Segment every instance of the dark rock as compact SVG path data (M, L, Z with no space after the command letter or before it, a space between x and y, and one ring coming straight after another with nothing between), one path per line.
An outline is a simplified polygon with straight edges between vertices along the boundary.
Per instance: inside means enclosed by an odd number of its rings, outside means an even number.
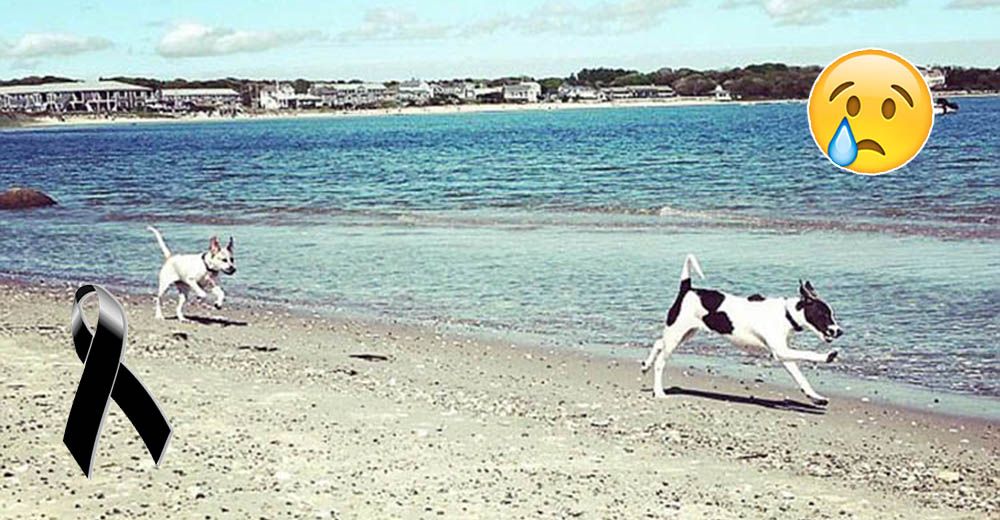
M57 203L51 196L41 191L29 188L13 187L4 192L0 193L0 209L23 209L56 205Z

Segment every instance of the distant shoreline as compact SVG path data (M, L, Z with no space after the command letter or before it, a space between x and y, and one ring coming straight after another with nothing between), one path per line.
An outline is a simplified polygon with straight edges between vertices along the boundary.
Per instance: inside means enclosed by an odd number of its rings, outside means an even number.
M151 116L132 114L114 115L110 117L88 114L73 114L60 117L46 116L35 117L19 114L0 117L0 128L33 128L160 123L204 123L211 122L327 118L457 114L536 111L550 111L586 109L710 106L806 103L806 99L775 99L718 101L711 97L677 97L665 99L587 102L539 103L515 103L417 106L394 108L343 110L257 111L230 116L218 116L202 114L186 114L178 116ZM938 97L964 98L977 97L999 97L1000 93L987 93L937 92Z
M0 119L0 127L19 128L59 127L158 123L192 123L261 120L391 116L414 115L436 115L505 112L570 110L575 109L661 107L724 105L746 105L788 103L804 103L806 100L790 99L740 101L718 101L710 97L685 97L657 100L565 103L516 103L422 106L350 110L323 110L277 111L244 113L233 116L211 116L203 114L189 114L176 117L151 117L128 114L109 117L86 114L76 114L59 117L45 116L32 118L27 116L20 120L16 119L6 123Z

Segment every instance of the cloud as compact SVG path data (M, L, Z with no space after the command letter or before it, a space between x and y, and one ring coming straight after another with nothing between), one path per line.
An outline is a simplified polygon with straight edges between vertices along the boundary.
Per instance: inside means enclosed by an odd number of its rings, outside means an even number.
M1000 7L1000 0L953 0L945 7L949 9L976 9L992 7Z
M413 11L407 9L397 8L376 7L366 11L362 22L358 28L341 32L336 38L342 41L369 40L425 40L444 38L452 36L456 33L456 26L445 24L433 24L421 22Z
M84 37L67 33L45 32L24 34L15 44L0 43L0 57L26 60L57 56L66 56L107 49L113 45L109 40L97 37Z
M210 27L198 23L188 22L175 25L163 35L156 49L161 56L172 58L215 56L243 53L260 52L295 44L321 36L315 31L239 31L226 28Z
M687 0L629 0L605 1L587 6L580 6L570 2L550 0L536 8L519 15L501 14L464 24L439 24L424 22L412 11L404 9L379 7L367 11L359 28L342 32L336 38L342 41L378 40L425 40L455 37L471 37L503 32L531 35L545 33L553 33L587 35L628 33L651 28L661 24L668 10L687 4Z
M827 20L830 14L841 14L861 10L891 9L902 6L907 0L726 0L720 6L724 8L759 7L780 25L811 25L823 23Z

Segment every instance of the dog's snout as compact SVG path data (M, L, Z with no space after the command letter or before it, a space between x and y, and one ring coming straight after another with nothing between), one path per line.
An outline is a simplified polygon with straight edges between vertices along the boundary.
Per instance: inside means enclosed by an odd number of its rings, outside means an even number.
M844 333L843 329L840 329L838 328L835 333L835 337L841 337Z

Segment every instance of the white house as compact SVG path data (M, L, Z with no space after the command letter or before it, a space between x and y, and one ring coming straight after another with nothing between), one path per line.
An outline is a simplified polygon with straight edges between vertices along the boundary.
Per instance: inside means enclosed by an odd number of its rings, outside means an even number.
M942 70L926 67L916 67L926 82L929 89L934 89L946 85L946 77Z
M431 84L432 91L434 96L443 97L450 97L465 101L474 101L476 98L476 84L469 82L463 82L441 82Z
M395 97L382 83L315 83L310 90L310 94L319 97L323 106L340 108L363 107L374 107L389 102L395 101Z
M150 88L113 81L93 81L89 82L70 82L0 87L0 111L33 113L46 112L117 112L137 110L154 100L155 92Z
M504 101L513 102L524 102L531 103L538 102L541 95L541 86L536 82L521 82L521 83L503 86L503 97Z
M565 100L582 101L596 101L602 98L601 93L598 89L584 85L572 85L565 83L558 88L558 97Z
M275 83L275 85L266 87L261 90L259 99L260 107L266 110L281 110L290 109L313 108L319 106L322 100L319 96L305 93L296 93L291 84L281 84Z
M433 95L433 89L428 83L420 80L412 79L414 80L404 81L398 84L397 89L399 101L403 103L418 104L424 104L428 102Z
M161 104L168 109L175 110L202 110L235 111L241 106L241 96L237 91L227 88L178 88L174 89L161 89L160 94Z
M631 86L608 87L602 89L601 91L606 98L612 100L635 99L650 99L674 97L676 93L670 86L650 85L629 85Z
M721 84L717 84L713 91L714 99L717 101L730 101L732 98L728 90L724 89Z

